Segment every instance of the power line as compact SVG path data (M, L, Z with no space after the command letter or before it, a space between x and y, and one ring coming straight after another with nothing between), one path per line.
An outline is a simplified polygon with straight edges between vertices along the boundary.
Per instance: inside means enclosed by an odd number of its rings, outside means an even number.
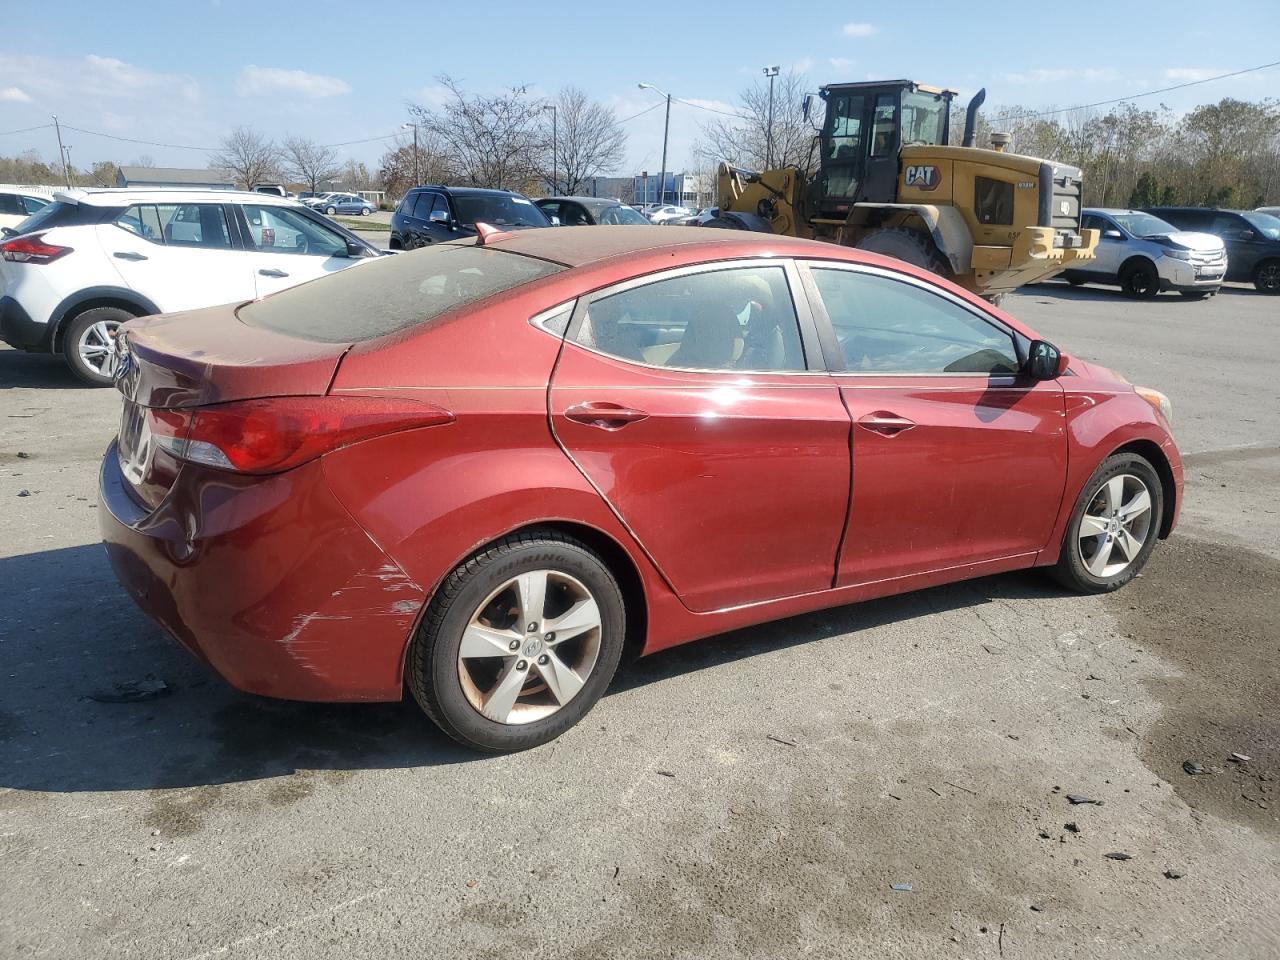
M617 121L618 124L626 123L652 111L664 105L661 101L632 115Z
M400 132L374 137L337 143L323 144L320 146L327 147L339 147L367 143L396 138L402 135Z
M994 122L1014 116L1028 119L1053 115L1115 104L1242 75L1280 66L1280 60L1270 63L1173 85L1146 92L1080 105L1031 113L1003 114L993 118L990 122Z
M6 136L20 134L45 129L51 129L54 124L44 124L36 126L15 130L0 132L0 136Z
M741 114L722 110L679 98L673 97L677 102L710 112L730 117L741 120L749 121L754 118Z
M103 133L73 126L63 123L63 127L80 133L128 143L167 148L193 150L208 152L214 152L219 148L157 142Z

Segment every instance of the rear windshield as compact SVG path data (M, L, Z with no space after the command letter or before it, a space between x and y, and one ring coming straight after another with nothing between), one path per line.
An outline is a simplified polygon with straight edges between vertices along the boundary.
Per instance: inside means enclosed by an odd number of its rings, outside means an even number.
M488 248L447 244L418 251L377 258L242 306L237 315L246 324L309 340L336 343L368 340L394 333L458 308L566 269L561 265Z
M542 210L526 198L513 195L455 194L453 198L459 219L464 224L485 223L496 226L544 227L551 223Z
M75 225L86 220L80 215L79 205L57 201L48 204L18 224L15 229L21 234L63 226Z

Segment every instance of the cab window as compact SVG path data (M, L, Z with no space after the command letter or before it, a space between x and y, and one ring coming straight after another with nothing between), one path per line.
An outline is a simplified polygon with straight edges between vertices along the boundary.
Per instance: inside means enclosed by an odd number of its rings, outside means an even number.
M330 257L335 256L348 257L346 237L314 221L294 210L281 206L269 205L244 204L242 209L248 225L250 238L253 248L261 252Z

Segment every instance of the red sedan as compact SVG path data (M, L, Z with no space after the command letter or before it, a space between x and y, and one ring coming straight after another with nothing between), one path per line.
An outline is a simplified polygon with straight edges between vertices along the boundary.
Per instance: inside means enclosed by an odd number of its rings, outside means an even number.
M118 578L152 618L236 688L273 697L333 701L401 699L405 686L446 733L475 748L504 752L547 742L581 719L605 691L626 649L642 654L752 623L977 576L1039 565L1081 592L1113 591L1133 578L1177 521L1183 477L1165 396L1062 353L1011 317L946 282L896 261L840 247L746 232L595 227L497 233L375 261L251 303L134 321L124 327L119 387L126 397L121 429L101 465L102 532Z

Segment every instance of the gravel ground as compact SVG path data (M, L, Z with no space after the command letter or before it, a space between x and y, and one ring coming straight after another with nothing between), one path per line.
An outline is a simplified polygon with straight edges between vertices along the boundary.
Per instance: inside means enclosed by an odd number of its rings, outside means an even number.
M447 742L411 705L329 706L264 701L230 691L151 627L116 586L96 538L95 467L119 417L115 393L79 388L53 359L0 351L0 785L0 956L73 958L486 957L1061 957L1259 958L1280 955L1280 718L1280 616L1280 387L1274 372L1280 301L1235 288L1208 302L1131 303L1110 292L1044 284L1009 299L1010 309L1068 349L1170 394L1189 476L1182 526L1130 588L1104 599L1066 595L1035 574L1006 575L792 619L679 648L632 666L584 723L551 746L513 757L476 758ZM172 695L137 704L99 704L87 694L145 678L163 678ZM1188 776L1188 758L1208 772Z

